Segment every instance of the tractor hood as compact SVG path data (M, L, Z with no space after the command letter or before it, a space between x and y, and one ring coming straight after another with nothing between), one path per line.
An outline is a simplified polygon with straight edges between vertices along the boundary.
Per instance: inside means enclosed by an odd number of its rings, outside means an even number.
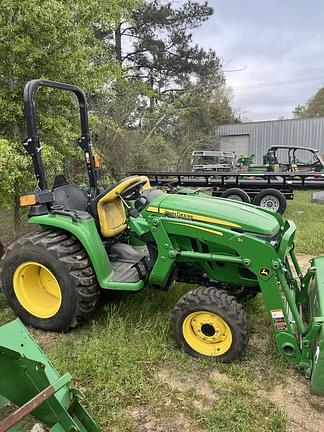
M279 232L280 228L279 217L257 207L231 200L220 198L205 197L197 195L191 196L172 194L163 194L153 200L145 210L146 213L159 213L173 217L192 220L215 225L220 225L235 230L240 230L266 236L274 236Z

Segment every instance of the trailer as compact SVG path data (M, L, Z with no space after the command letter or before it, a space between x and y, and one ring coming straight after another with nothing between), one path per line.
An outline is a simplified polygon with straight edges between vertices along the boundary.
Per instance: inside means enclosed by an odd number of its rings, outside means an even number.
M152 186L165 187L170 193L191 193L186 189L180 188L197 188L201 189L210 188L213 196L233 199L257 205L282 214L285 210L287 205L286 201L294 199L294 190L307 189L314 190L324 188L324 173L318 172L267 172L263 173L243 172L229 172L223 173L214 171L204 172L179 171L175 172L159 171L134 171L129 173L131 175L144 175L149 178Z

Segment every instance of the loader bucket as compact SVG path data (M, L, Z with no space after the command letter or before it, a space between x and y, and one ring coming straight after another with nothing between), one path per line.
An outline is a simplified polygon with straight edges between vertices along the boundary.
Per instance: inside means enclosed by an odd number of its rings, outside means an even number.
M308 310L309 316L309 322L319 327L319 329L316 333L313 345L313 357L311 377L311 391L312 393L324 396L324 256L315 258L311 262L311 267L314 271L314 275L309 285L308 292L308 302L309 306Z
M4 419L0 420L0 432L8 430L18 430L17 425L26 415L30 414L43 424L50 427L50 431L61 432L65 431L92 432L97 431L96 425L80 403L81 393L69 388L70 375L66 374L61 377L25 328L19 319L0 327L0 407L4 405L6 400L17 406L17 410Z

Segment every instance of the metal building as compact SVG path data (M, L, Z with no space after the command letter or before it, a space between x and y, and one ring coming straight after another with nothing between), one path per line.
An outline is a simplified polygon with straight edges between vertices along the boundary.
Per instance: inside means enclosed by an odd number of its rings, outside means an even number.
M318 149L324 155L324 117L317 118L295 119L265 121L230 124L219 126L216 131L218 147L220 150L233 151L238 155L246 155L255 154L255 163L262 163L262 157L270 146L275 145L304 146Z

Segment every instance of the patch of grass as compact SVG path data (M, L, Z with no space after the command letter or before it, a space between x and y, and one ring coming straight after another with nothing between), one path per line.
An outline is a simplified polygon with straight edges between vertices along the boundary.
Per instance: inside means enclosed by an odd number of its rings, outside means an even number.
M218 400L213 409L201 414L205 417L208 427L211 432L219 432L223 431L230 432L259 432L263 431L272 432L284 432L286 429L286 416L275 405L270 402L256 398L250 395L242 396L234 396L230 393L224 395Z
M97 420L104 431L114 427L118 430L133 430L128 412L132 407L143 406L158 408L161 400L167 393L163 388L154 378L154 371L159 364L172 363L180 364L187 359L182 353L174 349L174 342L170 340L169 321L169 309L168 304L170 300L165 293L156 293L155 297L148 289L135 296L127 296L105 306L100 312L95 320L74 332L60 336L59 340L48 351L50 358L61 371L69 370L78 384L87 391L89 409L94 413Z
M323 250L324 226L323 221L324 205L311 203L311 198L313 191L297 191L295 195L295 199L291 201L288 201L288 208L285 214L285 217L294 221L297 227L296 238L296 253L303 253L313 255L323 254Z
M6 303L5 297L0 293L0 326L11 320L15 318L15 316L12 310L8 308L7 304Z

